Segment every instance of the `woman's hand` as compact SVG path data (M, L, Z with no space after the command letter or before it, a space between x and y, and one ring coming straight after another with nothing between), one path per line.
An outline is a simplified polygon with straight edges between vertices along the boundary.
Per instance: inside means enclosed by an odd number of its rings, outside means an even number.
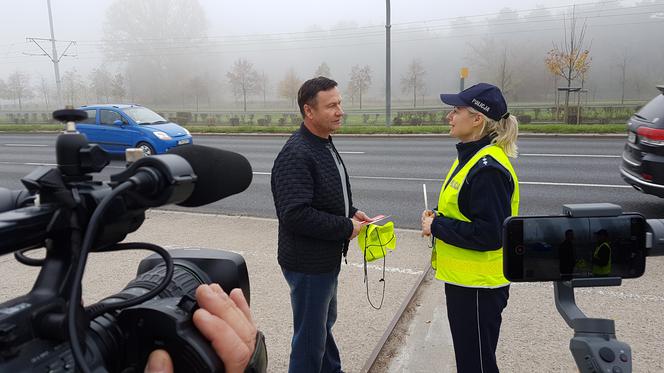
M432 210L424 210L422 213L421 221L422 231L422 237L427 236L427 237L431 235L431 227L435 214Z

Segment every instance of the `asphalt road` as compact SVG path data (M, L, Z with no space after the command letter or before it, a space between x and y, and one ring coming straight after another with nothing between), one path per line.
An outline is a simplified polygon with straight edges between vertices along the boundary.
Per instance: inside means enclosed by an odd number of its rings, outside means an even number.
M595 136L577 137L534 137L522 136L519 141L520 155L514 164L521 182L521 215L538 215L559 214L563 203L613 202L622 205L624 210L640 212L648 218L664 218L664 200L637 192L622 181L618 170L624 139L620 137ZM420 212L424 207L422 185L426 183L430 208L435 206L443 177L456 155L455 144L457 140L447 137L352 137L336 136L335 143L343 158L351 175L353 196L356 206L370 214L391 214L398 228L418 228ZM254 175L251 186L245 192L196 209L201 212L273 218L275 214L270 189L270 173L273 161L287 137L283 136L195 136L195 143L238 152L247 157L252 164ZM55 134L0 134L0 187L21 188L20 179L40 164L54 165L55 161ZM110 174L122 171L124 163L117 160L94 178L106 181ZM165 209L192 210L168 205Z

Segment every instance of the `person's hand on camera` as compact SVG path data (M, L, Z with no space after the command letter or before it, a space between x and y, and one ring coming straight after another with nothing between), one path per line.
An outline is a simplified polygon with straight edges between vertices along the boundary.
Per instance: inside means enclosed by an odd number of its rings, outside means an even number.
M255 351L257 329L248 305L241 289L234 289L228 296L220 286L216 284L208 285L199 285L196 291L196 298L200 308L193 314L193 322L198 329L210 342L217 354L223 362L227 373L243 373ZM163 350L155 350L150 355L144 372L149 373L173 373L173 363L167 352Z

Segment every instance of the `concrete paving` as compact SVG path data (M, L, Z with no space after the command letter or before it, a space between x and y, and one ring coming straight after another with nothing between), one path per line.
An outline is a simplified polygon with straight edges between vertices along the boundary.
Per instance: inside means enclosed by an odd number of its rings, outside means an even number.
M202 247L228 250L242 254L247 263L251 285L251 306L260 329L265 333L269 355L269 372L287 372L292 324L289 291L277 262L277 220L163 211L148 211L146 221L138 231L129 235L127 242L149 242L161 245L168 249L187 247ZM343 264L339 279L338 320L333 330L341 352L343 368L347 372L359 372L408 292L427 264L430 250L417 231L397 229L397 248L386 257L386 287L383 307L377 311L368 304L360 252L355 239L349 251L347 264ZM91 254L84 278L84 301L88 304L119 291L134 277L139 261L148 254L141 251ZM3 301L29 291L37 274L37 269L20 265L9 254L0 258L0 292ZM369 263L369 293L375 305L380 301L382 286L378 281L382 272L382 261Z
M252 309L260 329L265 332L269 354L269 372L287 372L289 347L292 330L292 318L287 287L276 260L277 220L155 210L148 212L146 221L138 231L129 235L127 241L140 241L160 244L168 249L184 247L203 247L229 250L243 255L247 263L251 284ZM343 264L339 280L339 316L334 332L341 352L344 371L359 372L407 294L428 265L430 250L417 231L397 229L397 249L387 256L385 301L381 310L375 310L368 304L360 252L355 241L351 246L347 264ZM500 369L505 372L575 372L576 368L568 349L569 341L573 333L558 314L553 303L553 289L550 283L512 284L508 306L503 314L503 325L497 353ZM635 372L664 372L664 359L661 354L664 344L664 270L664 257L649 258L645 276L639 279L625 281L622 287L583 289L577 291L577 302L589 317L615 318L618 338L632 346ZM429 274L406 315L404 322L397 325L395 334L372 372L454 372L453 349L447 321L442 284ZM91 255L84 279L84 301L88 304L119 291L133 278L139 261L148 254L140 251ZM0 257L0 293L2 302L29 291L37 273L37 269L19 265L10 254ZM382 272L382 261L369 264L370 295L374 303L380 299L382 287L378 281Z

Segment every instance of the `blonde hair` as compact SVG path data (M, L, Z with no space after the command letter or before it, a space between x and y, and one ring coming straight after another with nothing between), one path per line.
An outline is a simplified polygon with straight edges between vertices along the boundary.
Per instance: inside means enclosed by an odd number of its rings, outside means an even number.
M496 121L488 117L482 113L476 110L472 107L466 107L472 114L479 114L483 117L484 121L480 137L481 138L487 135L492 135L492 143L500 147L508 157L516 158L518 154L518 147L516 143L518 135L518 119L513 115L509 115L508 118Z

